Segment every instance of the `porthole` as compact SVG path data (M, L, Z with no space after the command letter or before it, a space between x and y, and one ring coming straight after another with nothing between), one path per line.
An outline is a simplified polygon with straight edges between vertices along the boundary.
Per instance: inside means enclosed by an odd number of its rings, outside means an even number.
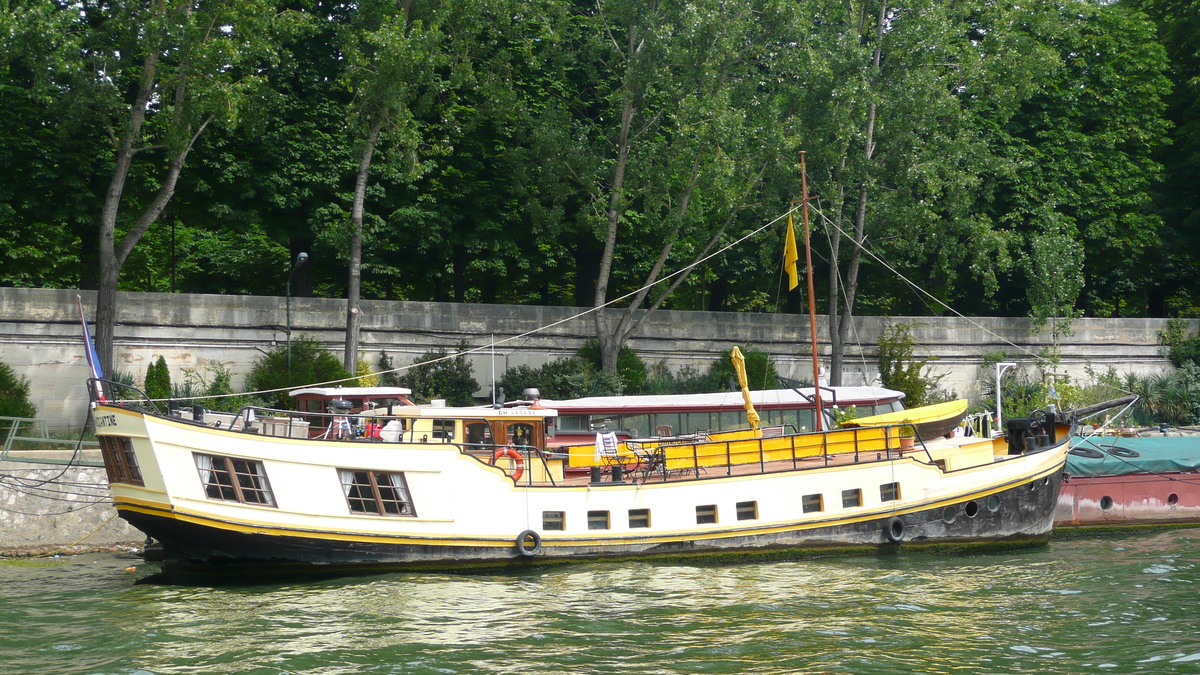
M967 517L972 518L976 517L979 512L979 507L977 503L973 500L968 502L964 506L964 512Z
M1109 496L1103 496L1100 501L1100 508L1103 510L1108 510L1112 508L1113 504L1113 499Z
M1000 498L996 495L991 495L987 501L987 508L989 512L994 513L1000 508L1001 502Z
M1170 506L1177 506L1179 499L1177 493L1170 493L1167 499L1167 504Z
M946 506L943 511L943 521L948 524L954 523L957 517L957 509L952 506Z

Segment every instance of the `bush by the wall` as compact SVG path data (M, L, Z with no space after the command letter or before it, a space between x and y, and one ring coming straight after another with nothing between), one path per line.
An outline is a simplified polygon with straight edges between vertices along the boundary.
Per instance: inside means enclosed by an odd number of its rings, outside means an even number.
M246 388L252 392L278 389L282 390L261 395L269 406L281 409L293 409L295 400L287 394L287 390L309 385L342 380L350 376L343 367L341 360L334 356L313 337L301 335L291 341L291 362L290 373L288 367L287 346L282 344L257 359L246 379Z
M144 390L148 397L152 399L166 399L172 395L172 388L169 370L164 357L160 355L157 360L151 363L147 368Z

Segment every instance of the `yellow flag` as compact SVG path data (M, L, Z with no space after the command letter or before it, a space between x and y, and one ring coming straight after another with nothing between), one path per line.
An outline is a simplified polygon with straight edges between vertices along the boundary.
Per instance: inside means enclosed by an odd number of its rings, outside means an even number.
M793 219L790 211L788 217L787 229L785 247L785 269L789 278L789 290L795 289L798 285L798 273L797 269L798 253L794 230Z

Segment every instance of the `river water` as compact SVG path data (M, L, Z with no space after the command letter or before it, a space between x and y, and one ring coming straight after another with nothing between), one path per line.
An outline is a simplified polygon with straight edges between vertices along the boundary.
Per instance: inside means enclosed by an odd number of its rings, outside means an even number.
M746 565L586 564L504 575L397 574L248 586L204 587L139 583L157 568L129 555L100 554L0 565L0 671L7 673L723 673L1200 673L1200 528L1128 536L1055 540L1046 548L1019 553L956 557L910 554Z

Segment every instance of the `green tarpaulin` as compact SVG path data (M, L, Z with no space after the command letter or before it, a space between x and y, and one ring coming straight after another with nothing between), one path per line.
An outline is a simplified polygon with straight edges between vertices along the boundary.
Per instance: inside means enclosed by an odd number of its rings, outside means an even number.
M1109 476L1143 473L1171 473L1200 471L1200 436L1121 437L1113 436L1097 436L1087 437L1075 436L1071 442L1072 449L1068 455L1066 472L1072 476L1084 477Z

